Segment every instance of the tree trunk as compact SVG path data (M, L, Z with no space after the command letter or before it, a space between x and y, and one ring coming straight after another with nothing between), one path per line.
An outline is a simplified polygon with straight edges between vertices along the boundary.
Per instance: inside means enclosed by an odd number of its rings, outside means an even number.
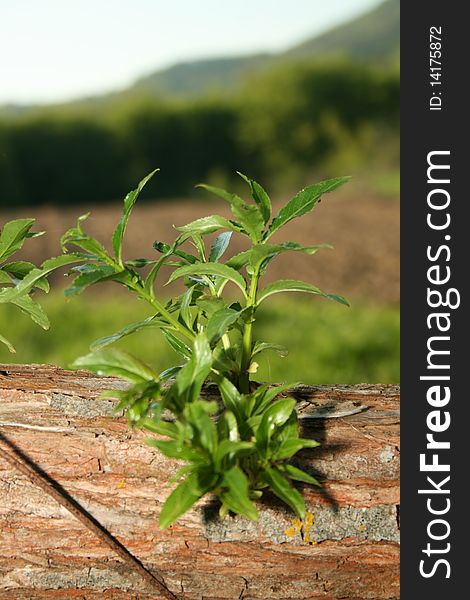
M5 438L0 440L0 599L54 598L119 599L164 597L151 589L141 575L61 505L3 458L5 451L12 453L6 438L48 474L152 572L159 575L177 599L305 599L390 600L399 598L399 390L396 386L374 385L297 387L293 389L304 436L321 441L321 447L302 453L301 460L323 483L321 490L307 486L303 490L313 522L298 523L291 512L272 498L261 504L258 523L231 516L220 522L212 501L204 500L167 530L160 532L157 520L162 505L172 486L169 482L179 465L143 443L145 433L128 430L125 419L112 416L113 400L97 398L102 389L121 388L126 384L116 378L99 378L82 371L70 372L53 367L33 365L0 365L0 430Z

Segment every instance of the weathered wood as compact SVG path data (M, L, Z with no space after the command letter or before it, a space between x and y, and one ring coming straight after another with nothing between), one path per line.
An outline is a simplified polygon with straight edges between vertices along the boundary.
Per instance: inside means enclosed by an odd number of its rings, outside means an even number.
M303 453L302 460L323 482L323 490L304 488L307 505L315 520L310 530L296 531L293 515L273 499L261 505L259 522L253 523L241 518L216 519L211 501L203 501L168 530L161 532L156 521L162 504L170 489L169 481L178 465L143 443L144 433L129 431L124 419L111 416L114 401L97 399L101 390L125 386L121 380L37 365L0 365L0 430L61 485L132 552L149 570L161 573L172 592L184 599L307 599L390 600L398 598L399 482L399 389L395 386L374 385L294 387L304 435L320 440L322 447ZM142 579L69 513L0 457L0 599L64 598L156 598Z

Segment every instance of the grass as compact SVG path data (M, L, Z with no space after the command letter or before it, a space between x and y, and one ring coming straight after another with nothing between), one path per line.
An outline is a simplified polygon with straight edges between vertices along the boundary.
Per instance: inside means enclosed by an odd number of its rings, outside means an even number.
M255 336L259 339L285 345L289 348L289 355L283 359L272 353L266 353L260 359L260 367L256 377L259 381L318 383L399 383L399 314L397 307L354 305L349 309L329 302L297 296L270 303L260 315L255 325ZM0 362L35 363L47 363L67 367L75 358L88 352L89 345L93 340L116 331L128 323L140 320L150 314L145 304L123 294L114 297L89 295L66 301L60 293L54 293L41 301L51 321L51 329L47 333L35 325L15 307L0 305L0 331L17 346L17 354L10 354L6 348L0 346ZM178 358L165 342L157 329L149 329L127 338L115 345L140 357L160 370L178 363Z

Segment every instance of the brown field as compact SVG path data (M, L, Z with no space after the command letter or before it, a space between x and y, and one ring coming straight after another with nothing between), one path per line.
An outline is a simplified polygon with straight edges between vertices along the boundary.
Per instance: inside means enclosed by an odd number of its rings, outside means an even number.
M397 303L399 299L399 205L398 201L368 194L359 194L357 189L351 188L325 197L312 213L289 224L279 238L310 244L326 242L336 247L334 251L325 250L312 257L293 253L282 255L273 262L265 281L281 278L300 278L313 283L328 292L336 292L351 298L383 303ZM154 240L169 242L175 237L171 226L182 225L202 216L215 213L230 217L230 211L224 203L198 200L172 200L137 204L131 219L127 236L125 254L130 258L151 257L154 252L151 245ZM22 216L37 217L37 229L45 229L47 234L26 244L30 250L22 254L38 262L60 252L58 239L65 230L75 224L76 217L88 211L93 212L84 227L107 245L120 214L121 202L97 207L85 206L62 209L54 207L16 211L3 210L0 214L0 222ZM244 249L243 242L235 235L231 244L233 254ZM281 203L275 202L274 211L279 209Z

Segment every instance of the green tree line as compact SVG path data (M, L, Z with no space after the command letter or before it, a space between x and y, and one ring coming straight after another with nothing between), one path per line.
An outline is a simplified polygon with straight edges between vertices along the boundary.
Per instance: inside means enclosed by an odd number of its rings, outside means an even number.
M64 205L86 202L103 202L117 199L146 173L158 166L162 169L157 184L149 193L168 197L192 194L194 183L208 179L228 186L237 169L261 180L268 180L277 191L306 183L316 173L326 176L339 169L354 170L359 165L382 156L385 162L396 163L399 109L399 79L397 71L344 62L320 66L314 63L285 64L247 80L238 92L223 96L183 101L162 100L129 96L125 101L104 103L85 111L73 107L38 112L13 120L0 120L0 176L3 207L52 203Z

